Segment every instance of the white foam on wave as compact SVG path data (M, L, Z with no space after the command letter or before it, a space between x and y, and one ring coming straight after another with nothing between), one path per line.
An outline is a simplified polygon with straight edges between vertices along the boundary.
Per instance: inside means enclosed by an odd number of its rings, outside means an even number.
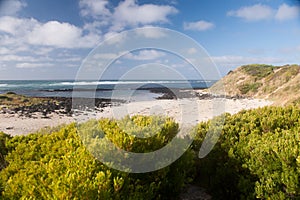
M170 83L174 83L187 82L185 81L93 81L89 82L85 81L81 81L77 82L63 82L50 84L50 86L62 86L71 85L69 86L80 85L82 86L87 85L103 85L120 84L143 84L147 83L160 84Z
M0 87L7 87L9 85L7 84L0 84Z

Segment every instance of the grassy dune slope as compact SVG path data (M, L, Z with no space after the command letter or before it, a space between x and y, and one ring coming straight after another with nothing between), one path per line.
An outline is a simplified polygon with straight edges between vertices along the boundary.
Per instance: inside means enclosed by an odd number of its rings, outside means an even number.
M266 65L254 64L252 65L248 65L242 66L231 72L226 76L211 87L211 91L218 91L224 88L226 95L241 95L251 97L268 99L274 101L275 105L300 104L300 65L292 65L278 66Z

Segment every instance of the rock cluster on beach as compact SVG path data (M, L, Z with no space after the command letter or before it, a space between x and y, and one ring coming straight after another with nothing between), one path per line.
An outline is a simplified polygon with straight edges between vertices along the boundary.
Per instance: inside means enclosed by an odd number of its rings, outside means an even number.
M41 102L28 105L13 106L9 106L3 105L0 110L0 114L17 114L20 116L31 117L35 113L41 113L43 117L43 118L47 118L49 114L53 113L65 115L70 116L72 115L72 98L57 97L54 97L50 98L44 98L44 101L41 101ZM116 105L122 102L123 101L119 101L107 99L94 99L95 103L95 107L99 111L101 111L101 108L109 106Z

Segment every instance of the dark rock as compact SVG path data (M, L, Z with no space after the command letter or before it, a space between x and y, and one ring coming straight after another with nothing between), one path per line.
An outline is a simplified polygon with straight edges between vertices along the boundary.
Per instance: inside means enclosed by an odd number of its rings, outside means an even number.
M5 94L16 95L16 93L14 92L8 92Z
M197 93L196 95L200 100L207 99L212 99L213 98L212 94L206 93Z
M228 75L234 72L231 70L226 74Z
M162 96L155 98L158 99L178 99L189 98L193 98L197 96L197 92L196 94L193 90L184 90L178 89L160 88L156 88L158 89L149 90L154 93L159 93L163 94Z
M176 95L175 95L172 93L166 93L161 96L156 98L157 99L177 99Z
M12 110L5 107L3 109L2 107L2 112L5 114L12 114L16 113Z

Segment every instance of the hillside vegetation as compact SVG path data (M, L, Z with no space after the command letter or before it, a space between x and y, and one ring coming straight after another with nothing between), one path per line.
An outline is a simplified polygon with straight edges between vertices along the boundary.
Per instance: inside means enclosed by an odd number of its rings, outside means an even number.
M293 65L277 66L258 64L248 65L242 66L233 71L229 72L226 76L215 84L210 88L211 92L220 93L225 90L226 95L234 96L236 95L268 99L274 101L275 105L279 105L300 104L300 65Z

